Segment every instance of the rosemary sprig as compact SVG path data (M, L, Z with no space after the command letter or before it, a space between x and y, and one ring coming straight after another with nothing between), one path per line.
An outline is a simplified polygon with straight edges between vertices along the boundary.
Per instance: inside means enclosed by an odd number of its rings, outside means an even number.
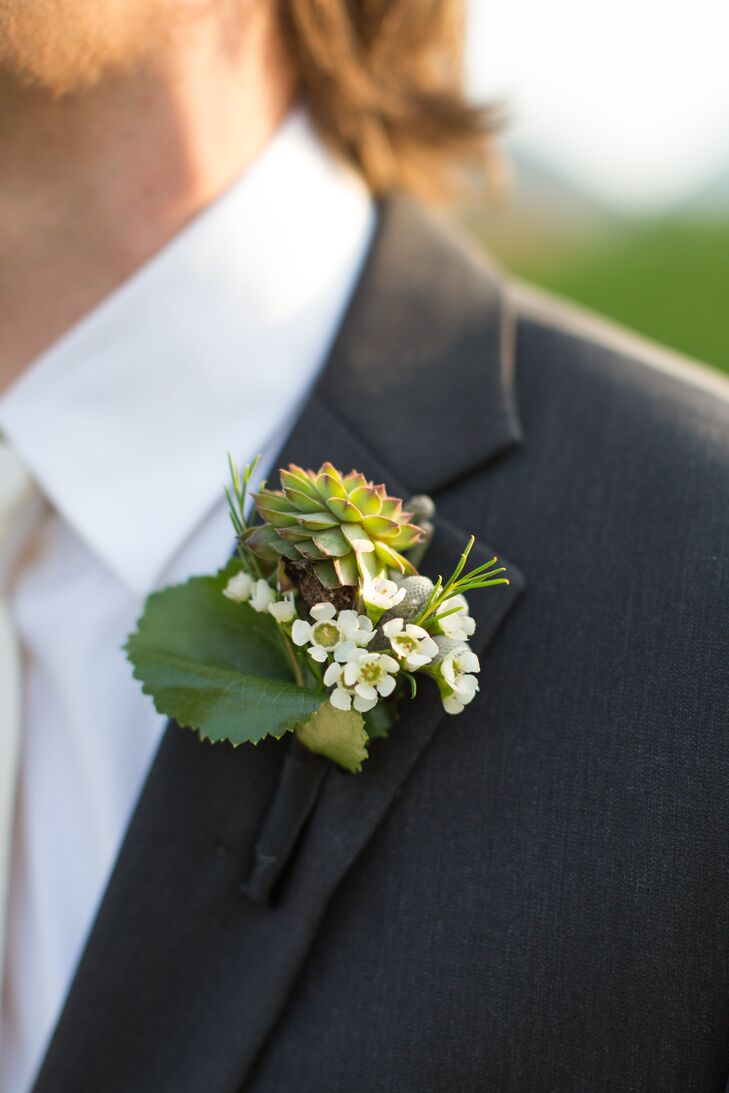
M250 481L258 466L261 456L256 456L254 460L244 468L242 476L230 453L228 453L228 461L231 478L231 488L225 486L225 494L228 501L230 516L236 533L239 537L249 528L249 523L246 513L246 502ZM259 488L266 486L264 481Z
M499 575L506 572L505 566L497 567L498 559L495 557L463 574L468 557L476 540L472 534L451 576L444 585L442 576L439 576L429 597L413 621L429 630L436 626L439 609L451 598L471 590L509 583L508 579ZM441 613L441 618L460 609L456 607Z

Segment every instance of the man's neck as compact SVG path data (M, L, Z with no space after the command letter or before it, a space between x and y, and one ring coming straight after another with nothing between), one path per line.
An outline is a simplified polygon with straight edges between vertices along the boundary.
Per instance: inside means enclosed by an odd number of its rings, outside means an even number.
M0 234L3 240L0 267L0 394L23 368L150 257L226 187L255 158L280 122L293 96L293 82L269 20L264 17L248 27L236 49L221 41L220 28L207 28L128 75L102 78L93 88L60 98L0 81Z

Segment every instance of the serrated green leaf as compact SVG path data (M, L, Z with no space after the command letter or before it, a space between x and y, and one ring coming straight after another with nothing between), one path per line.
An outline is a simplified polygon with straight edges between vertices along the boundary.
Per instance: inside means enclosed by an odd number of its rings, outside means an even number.
M369 739L383 738L388 736L390 730L398 718L397 698L386 702L380 701L364 715L364 726Z
M270 616L256 613L246 604L234 603L221 595L231 571L231 565L215 577L200 577L151 595L135 632L130 636L125 649L145 692L151 696L158 711L213 742L226 740L236 745L246 742L256 743L268 735L280 737L310 715L321 703L322 695L296 686L291 679L291 671L279 642L275 623Z
M362 763L367 757L367 747L368 737L362 715L353 710L346 711L338 710L326 699L307 721L297 727L296 732L301 742L312 751L325 756L350 772L359 772Z

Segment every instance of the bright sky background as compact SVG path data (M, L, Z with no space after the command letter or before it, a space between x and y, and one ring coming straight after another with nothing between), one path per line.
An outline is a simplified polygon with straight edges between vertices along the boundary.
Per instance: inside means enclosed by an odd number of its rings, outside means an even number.
M670 207L722 172L729 172L729 0L473 0L469 0L468 71L471 90L478 97L506 99L512 112L512 141L561 171L603 202L627 208Z

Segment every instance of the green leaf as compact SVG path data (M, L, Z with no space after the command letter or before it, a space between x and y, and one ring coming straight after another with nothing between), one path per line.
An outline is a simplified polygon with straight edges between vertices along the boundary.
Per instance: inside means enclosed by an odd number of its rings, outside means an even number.
M293 486L284 485L284 491L287 497L298 512L321 512L324 508L324 501L316 497L311 497L308 492L297 489Z
M399 532L399 526L397 522L382 516L376 515L371 516L365 516L363 520L363 526L369 535L377 537L393 537Z
M262 504L268 509L278 512L291 514L296 512L282 491L260 490L252 496L257 507Z
M351 553L351 547L338 527L336 527L313 534L312 538L317 547L326 555L332 557L342 557Z
M406 559L399 553L380 540L375 542L375 551L379 559L388 567L392 569L396 569L401 573L405 573L408 564Z
M388 544L399 551L409 550L422 540L423 536L422 530L419 526L410 524L401 524L397 533L394 537L388 538Z
M383 738L388 736L390 730L398 718L397 699L386 702L381 701L364 715L365 729L369 739Z
M338 520L345 522L358 522L362 519L362 515L358 508L348 499L334 496L328 499L327 504L330 511L336 516Z
M300 526L308 530L316 531L334 528L338 526L337 520L328 512L312 512L314 513L299 514L296 519Z
M366 517L372 517L380 514L382 507L382 498L373 487L365 486L354 489L350 495L350 500L360 511Z
M268 525L255 525L246 529L243 539L248 548L262 559L274 562L278 560L273 544L279 539L276 530Z
M320 502L316 489L315 483L311 481L307 473L303 468L299 467L294 464L290 464L288 470L281 468L280 475L280 479L284 492L289 496L288 490L290 488L306 495L314 502Z
M386 496L382 499L382 505L380 515L399 522L402 512L402 500Z
M270 544L272 549L279 555L291 561L299 561L301 557L293 542L289 542L280 538Z
M348 771L357 772L361 770L361 764L367 757L367 749L368 735L364 728L363 716L354 710L342 711L332 706L330 701L325 700L308 720L297 727L296 732L301 742L312 751L327 757Z
M346 556L341 558L335 558L333 563L339 582L343 585L356 586L359 581L359 572L355 555L351 553Z
M158 711L186 727L196 729L201 738L215 742L227 740L234 745L259 741L268 735L279 737L291 730L321 704L322 695L296 686L291 679L291 671L280 643L275 622L270 616L256 613L249 605L234 603L221 594L234 567L230 565L215 577L200 577L151 595L135 632L129 638L125 649L145 692L151 696Z
M297 526L298 522L295 515L278 510L259 502L257 505L257 510L262 519L275 527L288 527Z
M342 533L350 544L352 549L357 553L370 553L374 551L375 547L373 542L366 530L360 524L350 523L341 524Z
M330 559L322 562L314 563L313 568L315 574L323 586L330 589L339 587L339 580L334 565Z
M346 498L346 491L339 477L335 477L331 472L324 471L317 476L316 483L317 492L324 500L328 500L332 497Z
M326 556L316 545L312 540L297 543L297 550L301 557L308 561L319 562L326 560Z
M365 487L368 485L366 478L359 472L352 470L351 472L343 477L343 482L347 490L348 494L351 494L354 490Z

